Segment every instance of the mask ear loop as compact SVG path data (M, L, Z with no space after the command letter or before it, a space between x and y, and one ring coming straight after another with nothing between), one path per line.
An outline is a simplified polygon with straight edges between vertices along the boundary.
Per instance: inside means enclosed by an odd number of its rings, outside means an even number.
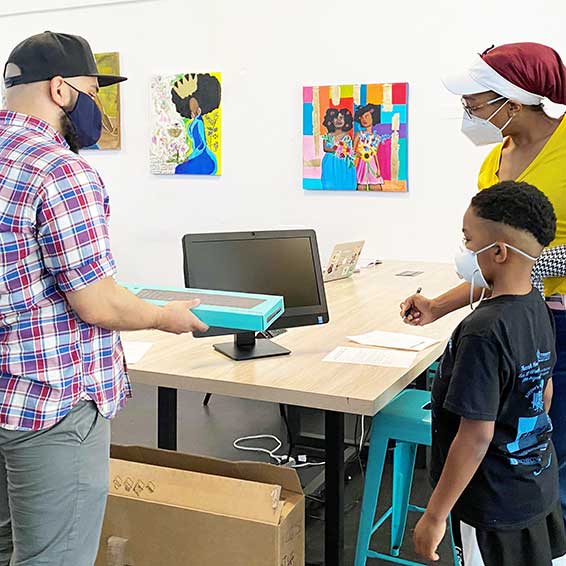
M526 258L532 261L536 262L539 258L540 257L536 257L532 256L521 250L512 245L505 243L505 246Z
M502 105L490 116L487 119L488 122L492 123L491 120L494 116L500 112L509 101L509 99L507 99L503 105ZM513 114L507 121L500 130L501 134L505 129L510 123L514 117L514 115Z
M469 300L470 304L470 307L473 312L474 308L473 302L474 292L474 277L476 272L474 271L472 274L470 288L470 296Z
M480 305L483 301L485 297L486 291L486 289L484 288L482 288L482 293L481 293L479 301L476 307L475 308L479 307Z
M513 114L503 126L500 130L502 134L507 127L510 123L514 117L514 115Z
M472 275L470 287L470 307L472 311L473 311L481 304L485 297L486 289L482 287L482 292L478 303L477 306L474 306L474 277L477 272L475 270Z

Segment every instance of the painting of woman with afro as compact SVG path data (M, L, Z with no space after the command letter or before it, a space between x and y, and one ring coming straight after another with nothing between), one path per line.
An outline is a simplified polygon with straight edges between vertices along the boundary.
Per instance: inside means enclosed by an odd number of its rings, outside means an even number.
M221 86L218 78L210 74L186 74L176 81L171 89L171 99L178 114L184 118L189 149L186 160L178 164L175 168L175 174L208 175L216 175L218 170L218 162L215 152L211 150L207 134L213 134L211 124L205 124L206 117L219 108L221 100Z

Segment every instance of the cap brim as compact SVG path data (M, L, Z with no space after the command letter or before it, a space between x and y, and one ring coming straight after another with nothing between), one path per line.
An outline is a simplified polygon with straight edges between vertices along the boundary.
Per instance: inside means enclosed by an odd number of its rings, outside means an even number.
M464 73L446 76L441 79L444 85L451 93L462 96L487 92L489 89L473 79L469 74Z
M120 83L127 80L127 77L112 75L106 75L97 74L93 75L88 75L98 78L99 87L102 88L116 84Z

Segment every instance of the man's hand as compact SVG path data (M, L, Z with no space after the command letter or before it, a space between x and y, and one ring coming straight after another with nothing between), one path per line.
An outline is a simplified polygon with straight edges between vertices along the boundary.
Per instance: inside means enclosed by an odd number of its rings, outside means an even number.
M161 309L161 313L157 328L158 329L169 333L180 334L197 331L205 332L210 328L194 315L191 310L199 305L201 302L198 299L190 301L176 301L169 303Z
M414 294L401 303L400 308L400 314L406 324L414 326L423 326L433 322L439 318L434 312L433 307L433 301L419 294Z
M415 550L417 554L426 560L435 562L439 560L440 558L436 551L445 534L446 528L446 521L440 521L433 518L426 512L416 525L413 535L413 541Z
M125 331L152 329L157 329L172 333L179 334L196 331L206 332L209 328L190 311L201 303L197 300L173 302L161 307L141 299L126 289L118 285L112 277L107 277L77 291L66 293L66 297L71 307L82 320L89 324L110 330Z

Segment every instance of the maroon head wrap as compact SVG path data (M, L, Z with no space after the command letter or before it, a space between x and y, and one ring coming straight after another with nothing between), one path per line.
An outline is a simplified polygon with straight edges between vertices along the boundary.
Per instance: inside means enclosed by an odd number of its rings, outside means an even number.
M486 50L481 56L484 62L494 69L497 73L512 83L528 92L544 97L558 104L566 104L566 69L558 53L550 47L541 44L527 42L502 45Z

